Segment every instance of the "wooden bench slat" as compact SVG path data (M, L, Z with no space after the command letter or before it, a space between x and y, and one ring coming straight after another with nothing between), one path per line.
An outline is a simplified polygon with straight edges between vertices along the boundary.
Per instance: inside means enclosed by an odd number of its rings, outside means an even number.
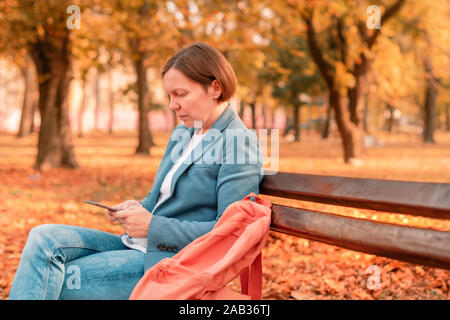
M419 264L442 268L450 270L450 232L432 230L402 226L331 214L306 210L273 204L272 209L272 219L271 230L329 244L352 250Z
M441 183L398 181L330 176L279 172L273 175L265 175L260 185L260 193L268 195L292 199L374 210L443 219L450 219L450 184Z

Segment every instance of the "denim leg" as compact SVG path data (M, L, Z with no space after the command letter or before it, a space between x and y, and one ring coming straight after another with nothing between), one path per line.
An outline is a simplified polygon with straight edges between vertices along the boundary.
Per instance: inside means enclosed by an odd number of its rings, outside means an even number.
M27 242L23 250L21 259L11 289L9 299L30 299L34 300L43 299L58 299L60 295L65 277L66 269L65 264L77 259L96 253L115 250L124 250L128 249L122 243L120 236L92 229L66 225L47 224L34 227L29 234ZM97 267L101 268L103 266L99 265Z
M141 279L144 274L144 253L138 250L127 249L125 250L120 250L97 253L74 260L66 265L66 273L60 297L60 299L69 300L124 300L128 299L137 283Z

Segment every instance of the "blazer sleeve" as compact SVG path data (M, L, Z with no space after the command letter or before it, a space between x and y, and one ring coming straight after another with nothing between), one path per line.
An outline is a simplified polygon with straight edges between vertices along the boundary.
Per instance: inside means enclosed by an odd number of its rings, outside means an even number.
M144 208L148 208L151 195L152 191L149 191L145 198L144 198L140 201L138 201Z
M244 144L235 144L234 140L230 140L223 143L226 145L222 157L222 163L218 172L216 188L217 202L217 215L215 220L202 222L196 221L181 221L175 218L170 218L162 216L154 215L149 226L147 249L148 251L155 250L158 244L163 243L167 245L176 247L177 250L180 250L189 243L212 230L214 226L227 207L232 203L241 200L251 192L259 195L259 184L263 178L262 163L262 155L259 149L259 144L256 136L253 132L249 130L250 133L254 135L253 143L248 146ZM245 159L256 159L256 161L246 163L228 162L226 152L237 145L237 149L235 155L245 156Z

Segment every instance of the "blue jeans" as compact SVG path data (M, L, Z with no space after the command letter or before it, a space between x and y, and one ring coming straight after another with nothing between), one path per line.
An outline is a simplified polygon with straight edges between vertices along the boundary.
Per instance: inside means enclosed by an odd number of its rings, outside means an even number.
M45 224L35 227L31 231L23 251L19 266L14 278L10 293L9 299L30 299L34 300L43 299L128 299L133 289L144 273L144 253L137 250L130 249L123 244L120 236L92 229L66 225Z

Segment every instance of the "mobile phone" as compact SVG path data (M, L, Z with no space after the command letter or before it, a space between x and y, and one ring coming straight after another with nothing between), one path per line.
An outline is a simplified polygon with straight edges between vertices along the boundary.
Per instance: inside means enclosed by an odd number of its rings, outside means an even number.
M102 208L107 209L114 212L117 211L119 211L119 209L115 209L109 206L102 204L92 201L86 200L85 203L97 206Z

